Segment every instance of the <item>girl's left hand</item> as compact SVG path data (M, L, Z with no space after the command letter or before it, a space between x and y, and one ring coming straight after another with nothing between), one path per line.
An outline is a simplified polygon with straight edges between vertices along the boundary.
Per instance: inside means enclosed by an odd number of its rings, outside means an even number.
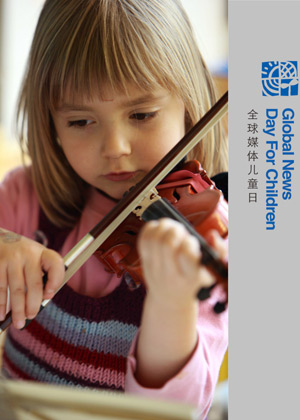
M196 238L189 234L183 225L173 220L167 218L156 221L147 222L139 234L138 249L140 255L147 292L144 304L139 337L137 343L136 358L137 362L135 376L138 382L145 387L159 388L176 375L188 361L193 353L197 342L197 326L199 303L197 299L197 294L200 288L209 286L215 282L214 277L201 262L201 251L199 243ZM225 259L227 251L226 243L217 232L210 232L206 239L220 254L220 258Z
M140 234L138 242L138 250L141 258L144 275L144 279L147 287L148 295L165 305L169 302L171 304L184 304L195 300L197 293L201 287L207 287L211 285L215 282L215 278L207 268L201 264L201 251L199 243L196 238L189 234L182 224L171 219L165 218L157 221L153 221L146 223ZM218 251L221 259L225 260L227 256L227 247L226 240L222 239L217 231L211 231L206 238L210 245Z

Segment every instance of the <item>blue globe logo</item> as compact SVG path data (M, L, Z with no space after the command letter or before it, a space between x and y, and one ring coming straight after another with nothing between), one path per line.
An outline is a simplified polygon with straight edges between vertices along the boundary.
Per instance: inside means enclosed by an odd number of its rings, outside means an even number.
M275 61L270 61L266 62L262 62L262 69L261 73L262 87L263 88L262 92L263 96L293 96L298 95L298 85L299 81L298 76L298 65L297 61L285 61L281 62Z

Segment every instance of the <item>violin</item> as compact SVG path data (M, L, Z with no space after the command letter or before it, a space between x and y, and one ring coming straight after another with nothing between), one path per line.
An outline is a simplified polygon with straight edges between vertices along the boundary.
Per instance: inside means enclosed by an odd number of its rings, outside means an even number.
M209 297L211 289L217 284L222 284L227 295L228 273L227 265L219 259L217 252L205 241L205 235L209 230L216 229L222 237L226 237L228 232L227 205L222 193L208 177L198 161L192 161L185 164L179 171L171 172L177 165L184 160L187 154L212 128L225 114L228 108L228 92L226 92L206 114L185 135L137 185L131 188L108 214L88 233L80 240L64 258L65 268L65 274L64 281L56 293L58 292L91 255L95 254L104 265L107 270L120 276L124 275L129 287L133 288L144 282L136 246L137 235L143 224L147 221L164 217L169 217L183 223L187 230L198 239L202 254L201 262L213 272L216 278L216 283L209 288L201 289L198 294L198 299L203 300ZM11 311L0 324L0 334L12 323ZM213 310L218 313L224 310L228 300L224 302L218 302ZM51 299L46 299L42 301L39 313L44 309ZM47 280L47 273L43 277L44 286ZM31 320L27 320L24 328L29 324Z
M219 261L212 248L208 250L208 245L204 242L206 234L212 229L217 230L221 237L226 238L228 233L228 206L221 191L217 189L215 185L206 174L198 161L194 160L186 163L177 171L167 176L156 188L157 193L153 194L147 202L137 207L99 247L94 254L101 261L108 272L115 273L120 277L124 276L129 288L134 289L143 282L142 268L136 246L138 234L146 221L155 220L164 217L172 218L184 224L188 231L198 239L202 247L202 263L209 267L218 278L218 283L222 284L227 294L227 267ZM215 308L215 312L220 312L224 305L218 304ZM202 291L198 297L202 299L209 296Z

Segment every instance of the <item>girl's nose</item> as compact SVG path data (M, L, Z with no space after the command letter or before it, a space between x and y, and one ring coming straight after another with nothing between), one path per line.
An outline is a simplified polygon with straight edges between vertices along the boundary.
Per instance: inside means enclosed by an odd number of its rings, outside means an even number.
M131 146L130 142L126 133L119 129L119 130L112 128L109 130L107 130L103 137L101 151L102 156L106 158L112 158L116 159L124 155L131 155Z

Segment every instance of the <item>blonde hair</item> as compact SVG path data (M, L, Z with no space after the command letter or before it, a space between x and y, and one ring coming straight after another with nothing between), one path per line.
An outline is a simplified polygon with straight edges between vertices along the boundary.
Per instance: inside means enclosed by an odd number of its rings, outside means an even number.
M78 219L85 204L87 185L72 169L58 143L51 113L65 93L67 86L71 86L73 92L93 95L96 86L100 89L104 80L116 89L125 91L128 82L148 91L158 86L165 88L182 99L186 110L186 130L193 126L216 100L212 79L199 51L189 20L179 0L46 0L37 25L31 49L18 107L18 121L20 125L20 139L23 153L28 153L32 161L31 176L38 195L39 201L47 217L55 224L62 227L73 226ZM227 148L220 131L219 124L197 146L189 158L197 158L210 176L227 168Z

